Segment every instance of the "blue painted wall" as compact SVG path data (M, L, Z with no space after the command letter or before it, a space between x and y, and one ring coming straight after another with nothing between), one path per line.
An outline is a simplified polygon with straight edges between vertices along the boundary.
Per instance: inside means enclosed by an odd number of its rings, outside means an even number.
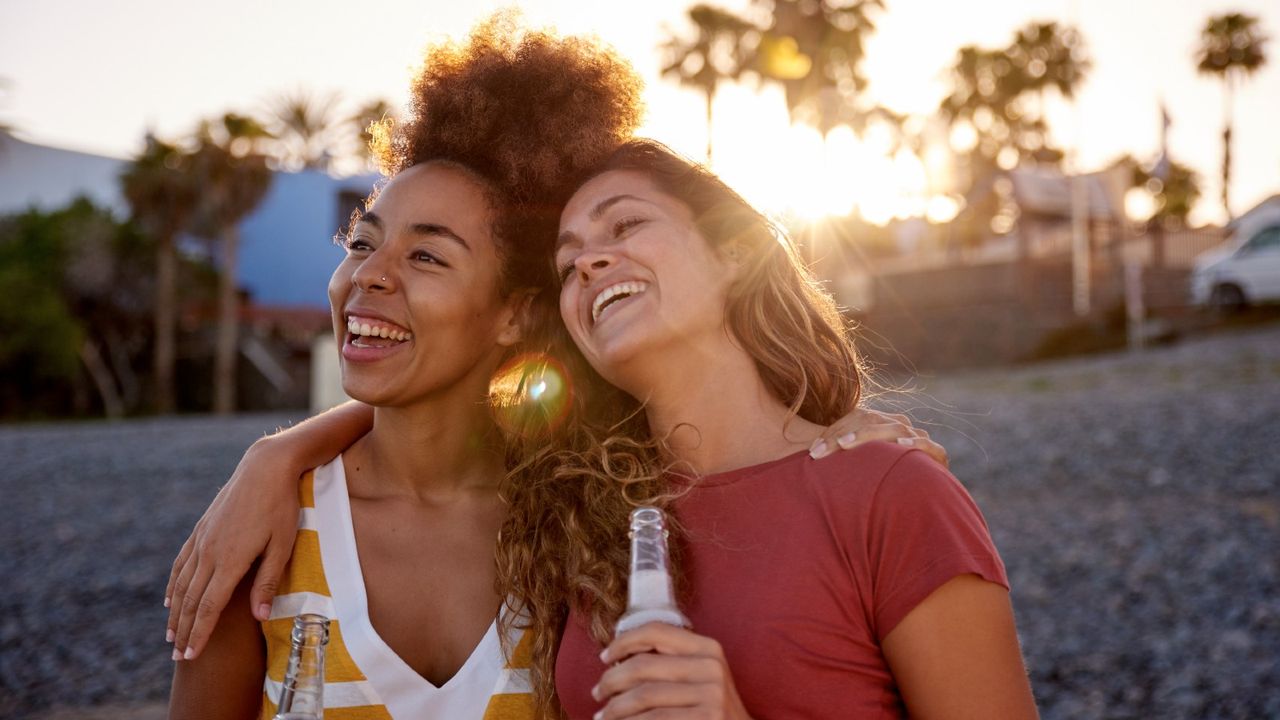
M342 191L351 191L363 197L371 190L378 176L373 175L333 178L317 170L295 173L276 173L267 196L257 210L242 223L239 268L240 284L250 292L254 303L262 305L298 305L328 308L327 282L344 252L331 241L351 208L338 208Z
M333 234L344 224L351 208L338 208L340 196L346 190L364 198L380 176L373 174L335 179L318 170L294 173L276 172L265 201L241 225L239 284L250 291L253 302L262 305L312 306L327 310L327 282L343 251L332 243ZM0 214L22 212L30 206L52 211L82 194L111 209L120 217L128 216L128 208L120 194L118 178L128 161L29 143L0 132ZM196 256L209 253L209 244L188 238L180 247Z

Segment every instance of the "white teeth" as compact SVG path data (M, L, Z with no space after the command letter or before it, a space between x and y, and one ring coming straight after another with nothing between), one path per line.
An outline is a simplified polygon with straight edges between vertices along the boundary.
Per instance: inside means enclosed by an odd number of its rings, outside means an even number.
M397 330L386 326L374 325L352 318L347 322L347 331L353 335L387 338L402 342L412 338L412 334L406 331Z
M592 322L597 322L605 306L615 297L636 295L646 291L648 283L636 281L617 283L604 289L596 297L592 304Z

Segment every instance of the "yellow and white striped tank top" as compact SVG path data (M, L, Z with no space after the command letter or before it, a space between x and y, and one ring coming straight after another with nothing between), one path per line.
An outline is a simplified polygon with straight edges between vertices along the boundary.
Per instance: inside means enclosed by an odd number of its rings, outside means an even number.
M421 720L431 718L447 720L530 720L534 715L529 676L532 634L516 631L520 636L511 638L511 658L504 658L495 621L458 673L440 688L420 676L385 644L371 625L355 541L342 456L304 475L299 487L301 512L293 553L272 606L271 619L261 623L267 646L267 671L263 689L262 718L268 720L274 715L288 660L293 617L300 613L318 613L331 619L325 670L324 720Z

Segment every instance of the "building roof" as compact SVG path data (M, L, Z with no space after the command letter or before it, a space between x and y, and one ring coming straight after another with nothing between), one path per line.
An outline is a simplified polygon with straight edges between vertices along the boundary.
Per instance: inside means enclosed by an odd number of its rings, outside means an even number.
M1051 217L1070 218L1072 214L1072 177L1054 168L1039 166L1021 166L1008 172L1013 188L1013 196L1021 212ZM1107 172L1079 175L1080 182L1084 183L1089 214L1093 218L1117 219L1123 217L1122 191L1119 200L1113 197L1115 190L1109 186Z

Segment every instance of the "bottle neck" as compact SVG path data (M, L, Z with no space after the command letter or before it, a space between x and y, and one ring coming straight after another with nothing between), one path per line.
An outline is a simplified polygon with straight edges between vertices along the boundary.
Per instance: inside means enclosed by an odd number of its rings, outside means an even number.
M689 622L680 612L675 602L669 565L665 515L656 508L647 507L635 510L631 516L631 556L627 611L619 621L617 631L621 633L648 622L655 621L687 627Z
M325 651L329 635L327 619L317 615L301 615L296 618L292 634L290 656L279 700L276 718L282 720L289 718L321 718L323 713L323 700Z

